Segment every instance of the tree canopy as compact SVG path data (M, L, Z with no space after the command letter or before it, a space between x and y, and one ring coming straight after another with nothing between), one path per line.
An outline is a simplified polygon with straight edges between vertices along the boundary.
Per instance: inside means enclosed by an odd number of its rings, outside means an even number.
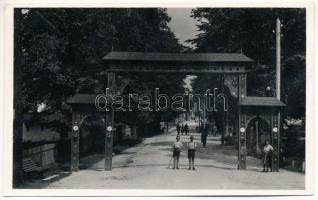
M253 59L255 62L254 66L249 70L247 89L248 95L255 96L265 96L265 87L275 88L275 58L275 35L276 19L280 18L282 25L281 37L282 61L282 100L287 104L286 115L292 117L301 118L305 116L305 82L306 33L306 17L305 9L263 8L198 8L192 10L192 16L199 22L197 26L200 32L197 37L188 41L196 46L195 52L215 52L220 53L224 52L237 53L241 52ZM210 88L210 83L207 77L198 77L197 81L203 84L195 84L197 89Z
M30 9L15 9L15 33L18 38L15 42L16 51L20 51L21 66L22 76L22 92L21 97L23 102L24 112L36 111L39 104L43 103L47 105L46 112L59 115L54 124L66 133L70 120L70 108L65 105L65 100L76 93L103 93L107 84L105 69L100 59L110 51L177 52L181 51L183 47L179 44L177 39L167 25L170 19L165 9L157 8L138 9L122 8L93 9L81 8L71 9L63 8L53 9L55 8L45 9L32 8ZM131 87L136 93L138 89L151 90L156 86L167 89L166 93L178 92L183 91L183 76L166 76L152 74L144 76L129 75L133 81ZM153 121L159 119L158 114L147 113L147 121ZM144 118L143 113L137 113L134 119Z

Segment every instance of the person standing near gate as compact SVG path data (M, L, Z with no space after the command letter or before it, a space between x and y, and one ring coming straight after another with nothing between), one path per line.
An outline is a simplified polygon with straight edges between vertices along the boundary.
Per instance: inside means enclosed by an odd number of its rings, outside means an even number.
M180 135L180 130L181 128L179 122L176 127L177 131L177 134Z
M266 139L265 144L263 148L263 172L265 172L265 168L267 173L268 171L268 169L271 162L271 154L273 150L273 147L270 145L268 139L267 141ZM271 169L272 172L272 167L270 167Z
M193 142L194 138L193 136L190 136L190 141L188 143L188 152L189 166L188 170L191 170L191 166L193 171L194 170L195 170L194 164L195 154L196 145L194 141Z
M189 131L189 126L188 128L187 122L184 127L185 135L187 135Z
M172 146L173 152L173 169L179 169L178 167L180 154L182 146L183 146L182 142L180 142L180 136L178 136L180 135L176 136L176 141L174 142Z
M207 133L205 129L204 129L201 134L201 141L204 148L206 146L207 138Z

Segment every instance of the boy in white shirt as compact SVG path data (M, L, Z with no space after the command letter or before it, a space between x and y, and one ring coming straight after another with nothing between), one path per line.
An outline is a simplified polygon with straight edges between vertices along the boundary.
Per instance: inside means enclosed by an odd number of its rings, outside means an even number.
M182 142L180 142L180 138L179 134L176 138L176 140L173 144L172 149L173 147L173 159L174 157L173 165L173 169L179 169L178 167L180 154L182 146L183 146Z
M192 167L192 169L195 170L194 165L195 152L196 146L195 142L194 141L193 142L194 138L193 136L190 136L190 141L188 143L188 152L189 166L188 170L191 170L191 165Z
M268 139L267 141L266 139L265 144L263 148L263 155L264 153L263 161L263 172L265 172L265 168L266 168L266 172L268 172L269 165L271 160L271 154L273 150L273 147L270 145Z

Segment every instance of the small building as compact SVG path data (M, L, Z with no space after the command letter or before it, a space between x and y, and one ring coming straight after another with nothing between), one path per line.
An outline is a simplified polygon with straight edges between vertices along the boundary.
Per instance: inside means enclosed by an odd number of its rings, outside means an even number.
M23 159L26 159L30 158L34 161L40 166L54 166L57 162L57 144L60 140L61 136L58 132L53 130L46 125L50 121L54 120L55 115L42 116L39 114L25 114L23 124Z

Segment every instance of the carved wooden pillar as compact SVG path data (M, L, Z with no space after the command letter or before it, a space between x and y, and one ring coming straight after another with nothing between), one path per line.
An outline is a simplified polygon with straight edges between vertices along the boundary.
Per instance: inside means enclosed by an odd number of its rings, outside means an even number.
M246 152L247 154L246 147L246 111L241 108L239 108L238 112L239 118L238 129L238 141L239 145L238 154L238 169L246 169ZM246 75L247 74L243 73L239 75L238 80L239 99L245 98L246 96Z
M225 125L225 137L229 136L229 115L228 111L225 111L224 115L225 114L224 120L225 118L225 123L224 121Z
M243 73L239 75L238 83L239 85L239 98L245 98L246 96L246 75L247 74Z
M79 170L79 146L80 128L80 113L76 111L73 110L72 115L72 125L71 144L71 168L70 170L71 172L75 171L75 172Z
M271 129L272 135L272 144L273 148L272 159L272 169L274 172L278 172L279 170L279 152L280 146L279 142L280 138L280 112L273 111L272 114L272 131Z
M255 129L256 143L256 150L257 154L260 154L259 141L259 128L258 124L259 126L259 121L255 121Z
M239 85L238 81L239 81L238 79L239 75L235 74L224 74L224 78L223 81L224 85L228 87L230 93L233 97L237 99L238 97L238 83Z
M105 136L105 161L104 168L107 172L108 171L112 170L112 159L113 143L114 123L114 113L108 105L109 111L106 111L105 118L106 133ZM107 86L109 89L110 97L112 98L113 94L114 96L115 88L115 74L111 72L108 73L107 82ZM110 99L107 100L110 101Z
M239 143L238 148L238 169L246 169L246 115L245 111L240 108L239 111L239 133L238 137Z

